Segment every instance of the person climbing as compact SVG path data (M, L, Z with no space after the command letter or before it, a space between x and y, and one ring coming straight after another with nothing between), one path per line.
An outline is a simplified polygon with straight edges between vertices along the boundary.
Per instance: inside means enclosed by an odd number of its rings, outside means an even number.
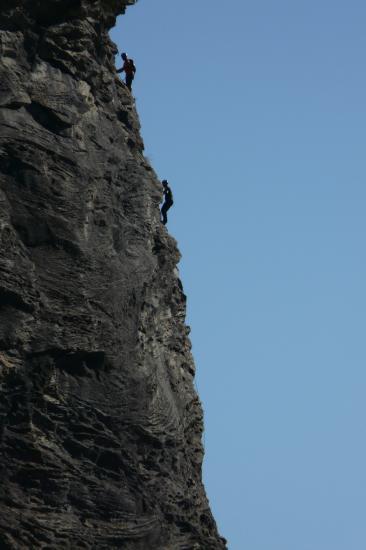
M132 91L132 83L136 72L136 68L132 59L129 59L126 53L122 53L121 58L122 56L123 64L122 68L117 70L117 74L118 73L126 72L126 85L129 90Z
M164 225L166 225L167 221L167 212L171 207L174 203L173 199L173 195L167 180L163 180L162 183L163 186L164 202L161 209L162 220L161 220Z

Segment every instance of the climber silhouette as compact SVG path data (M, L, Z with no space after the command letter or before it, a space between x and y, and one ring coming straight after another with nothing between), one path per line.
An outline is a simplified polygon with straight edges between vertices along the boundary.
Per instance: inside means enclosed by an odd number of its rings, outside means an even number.
M161 209L162 220L161 220L164 225L166 225L167 221L167 212L171 207L174 203L173 199L173 195L167 180L163 180L162 183L163 187L164 201L163 205Z
M136 68L132 59L129 59L126 53L122 53L121 58L122 56L123 63L124 61L122 68L118 69L117 72L118 73L126 72L126 85L129 90L132 91L132 83L136 72Z

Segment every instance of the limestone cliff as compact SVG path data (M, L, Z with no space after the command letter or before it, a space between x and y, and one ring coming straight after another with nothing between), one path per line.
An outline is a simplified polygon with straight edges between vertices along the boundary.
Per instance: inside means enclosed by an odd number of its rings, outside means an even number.
M201 483L203 412L193 384L195 370L185 320L185 297L176 267L179 257L176 244L159 220L160 185L145 156L132 96L116 75L114 63L115 47L107 35L116 18L134 0L1 0L0 15L0 527L1 549L181 549L223 549L226 543L219 536Z

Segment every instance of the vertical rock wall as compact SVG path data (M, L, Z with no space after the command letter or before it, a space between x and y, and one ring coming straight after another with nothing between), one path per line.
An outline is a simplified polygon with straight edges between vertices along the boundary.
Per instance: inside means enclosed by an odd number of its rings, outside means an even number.
M156 175L142 154L143 148L133 97L115 74L114 62L115 47L107 35L117 16L134 0L2 0L0 10L0 479L0 547L6 549L176 549L225 549L210 511L201 480L203 413L193 385L194 367L185 319L185 298L176 268L180 256L175 242L160 223L158 207L162 192Z

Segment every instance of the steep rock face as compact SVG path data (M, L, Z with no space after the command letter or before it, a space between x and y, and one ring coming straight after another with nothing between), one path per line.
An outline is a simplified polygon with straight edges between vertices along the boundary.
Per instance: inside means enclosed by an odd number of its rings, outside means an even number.
M115 47L107 35L117 16L132 0L2 0L0 11L0 451L0 547L5 549L112 548L139 549L225 549L225 544L217 532L201 482L203 413L193 385L194 367L185 319L185 298L176 267L180 253L159 219L160 184L145 158L133 98L114 72Z

